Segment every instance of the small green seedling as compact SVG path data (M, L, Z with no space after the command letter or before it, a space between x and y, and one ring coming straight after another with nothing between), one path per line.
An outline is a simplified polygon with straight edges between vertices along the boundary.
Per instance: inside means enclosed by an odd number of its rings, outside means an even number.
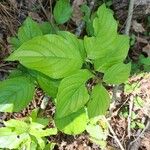
M150 72L150 57L145 57L145 56L141 54L139 57L138 61L135 63L134 61L132 64L132 74L144 72Z
M5 127L1 127L0 130L0 148L6 149L4 148L13 149L17 149L36 150L46 150L49 146L49 150L54 146L54 143L48 143L48 145L45 136L55 135L57 134L57 130L58 129L54 128L45 129L46 125L48 122L42 118L37 118L37 117L34 111L31 116L26 118L24 118L21 120L12 119L8 121L4 121L4 123Z
M139 120L139 115L137 114L133 111L131 113L131 127L130 125L131 129L138 129L136 128L140 129L138 128L142 129L145 128L144 122L143 124L140 120L142 119ZM133 104L135 109L138 110L142 109L144 105L144 101L139 97L137 97L139 96L135 97ZM123 107L125 108L120 112L120 116L125 117L123 118L128 118L129 114L129 111L127 107Z
M90 120L89 124L87 125L86 130L89 134L89 139L93 142L100 146L101 149L105 149L107 144L107 141L106 140L108 136L109 132L108 127L105 121L104 120L103 116L99 116L97 117L96 117Z

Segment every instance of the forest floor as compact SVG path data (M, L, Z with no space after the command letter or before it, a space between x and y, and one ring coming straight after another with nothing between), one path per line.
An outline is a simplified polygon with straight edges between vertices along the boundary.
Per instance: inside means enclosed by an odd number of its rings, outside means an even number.
M134 11L130 31L131 43L131 47L129 53L129 58L133 61L135 73L130 77L128 81L124 86L124 91L121 87L116 91L116 96L112 102L108 116L109 120L110 130L107 140L107 145L106 150L121 150L116 139L120 141L119 142L125 149L134 150L150 150L150 80L150 74L143 71L143 66L140 65L140 58L142 54L145 57L150 57L150 1L146 0L145 3L135 3ZM9 74L11 69L15 68L15 64L7 63L3 59L11 54L11 48L9 44L9 38L15 35L19 27L27 16L31 16L35 20L39 22L48 21L52 17L51 14L55 1L51 0L1 0L0 3L0 80L4 80ZM100 148L98 145L91 142L87 133L82 134L77 136L69 136L62 133L57 133L59 134L48 139L56 143L55 149L62 150L99 150ZM119 22L119 28L118 32L124 33L124 30L127 18L128 10L129 5L128 0L104 0L107 4L114 12L115 17ZM0 125L3 120L8 120L11 118L21 118L26 116L35 108L40 107L44 94L41 89L37 89L36 94L33 100L28 107L19 113L0 113ZM79 8L86 0L72 0L71 2L74 10L72 17L69 22L65 24L60 26L61 29L70 31L70 32L74 33L79 25L83 15ZM51 102L49 102L44 112L43 113L48 117L53 116L55 108ZM97 8L102 2L99 1L94 3L93 13ZM114 92L111 86L109 89L111 94ZM84 27L81 36L81 38L84 34L85 30Z

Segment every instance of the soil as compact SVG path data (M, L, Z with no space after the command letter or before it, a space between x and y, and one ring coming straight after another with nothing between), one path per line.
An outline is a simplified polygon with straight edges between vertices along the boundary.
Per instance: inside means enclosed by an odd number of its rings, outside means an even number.
M8 63L3 60L12 52L11 47L9 43L9 38L15 35L19 27L27 16L31 16L35 20L39 22L46 21L52 17L52 9L56 1L52 0L48 1L44 0L1 0L0 5L0 80L4 80L8 76L10 71L16 67L17 63ZM127 118L121 116L120 113L127 109L129 112L132 97L138 96L142 98L145 104L143 108L139 109L134 108L131 110L138 114L139 117L138 120L142 121L142 118L146 118L143 124L147 124L149 119L150 109L150 74L146 73L140 75L135 75L130 78L128 82L131 84L139 82L140 86L139 90L128 93L126 93L123 91L118 92L118 96L110 115L110 123L116 135L122 144L125 149L131 149L130 147L134 150L150 150L150 126L147 127L141 137L139 138L138 147L135 149L134 143L130 146L132 141L138 137L142 130L138 128L131 129L131 135L129 138L127 130L128 126L128 122ZM144 48L149 45L150 37L150 21L148 21L148 17L150 14L150 0L145 0L141 3L136 2L135 6L136 5L133 16L133 21L136 21L136 23L132 24L130 35L134 35L135 43L131 47L129 53L129 57L133 62L137 63L141 54L143 54L148 58L150 49L145 51ZM62 133L58 133L56 136L48 137L49 140L57 143L54 149L63 150L100 150L100 147L94 143L90 142L89 136L86 132L82 134L77 136L72 136L66 135ZM8 120L11 118L19 119L24 117L30 114L33 109L40 107L42 100L44 96L44 93L41 89L37 88L36 93L33 100L28 107L21 112L17 113L0 113L0 127L3 126L3 120ZM129 1L127 0L112 0L111 8L113 9L115 17L120 21L119 31L123 33L127 17ZM66 24L60 27L69 30L70 32L74 32L78 26L82 16L83 15L80 11L79 6L85 2L85 0L72 0L71 2L76 11L74 11L73 18ZM120 149L110 132L107 141L107 145L106 150L115 150ZM50 100L42 114L43 115L48 117L52 117L55 111L55 107ZM98 4L96 3L93 11L97 9ZM112 87L109 88L110 93L112 93Z

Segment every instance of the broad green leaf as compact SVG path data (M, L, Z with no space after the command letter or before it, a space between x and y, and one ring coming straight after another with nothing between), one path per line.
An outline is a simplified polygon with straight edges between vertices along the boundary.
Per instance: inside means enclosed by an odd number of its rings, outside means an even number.
M94 19L93 24L94 29L94 33L96 37L99 37L103 39L103 41L107 41L110 40L110 36L112 38L116 36L117 32L117 23L113 16L113 15L111 11L111 10L106 8L105 4L104 4L100 6L97 12L97 17Z
M0 130L0 138L1 136L14 135L14 132L13 134L12 129L5 127L1 127Z
M12 45L12 49L15 50L20 47L21 44L20 43L19 39L16 37L12 37L9 39L9 43Z
M93 89L92 91L90 100L87 105L87 109L89 117L89 118L93 118L98 116L101 115L105 115L107 110L109 107L110 101L110 97L106 89L101 85L96 85Z
M122 35L118 35L112 40L108 39L107 41L103 41L103 38L91 37L86 37L84 38L84 42L85 48L87 52L87 56L88 58L93 60L94 62L94 66L97 71L105 72L108 68L115 64L123 61L126 57L128 52L129 46L129 38L126 36Z
M130 63L126 64L122 63L118 63L120 64L116 64L111 67L105 72L103 80L108 84L120 84L125 82L126 80L127 82L128 76L129 78L131 68L131 64Z
M93 76L92 75L88 70L80 70L80 71L72 75L67 77L62 80L58 89L58 93L56 99L57 100L56 105L56 111L59 118L61 118L67 116L72 113L77 111L84 107L84 106L87 102L89 100L89 96L88 91L86 87L86 81Z
M31 81L24 77L18 77L16 78L8 79L0 82L0 111L3 112L16 112L20 111L27 106L30 101L32 100L34 92L34 85Z
M94 67L96 71L104 72L113 65L118 63L123 62L127 55L129 48L129 37L124 35L121 35L117 34L117 23L113 16L113 15L110 9L107 9L105 5L103 4L104 5L100 6L97 12L97 16L94 20L93 22L94 32L95 37L85 37L84 40L84 45L87 53L87 57L93 61L94 63Z
M33 20L29 17L27 17L25 21L24 21L22 26L19 28L18 32L17 37L13 37L11 40L11 44L14 45L15 50L16 49L20 47L23 43L33 38L34 37L42 35L42 32L38 24Z
M116 58L117 57L124 59L126 56L128 51L129 45L129 38L127 36L121 35L117 35L115 39L111 40L103 41L103 38L91 37L85 37L84 42L87 53L87 57L91 59L94 59L103 58L107 56L107 60L110 56L115 57L116 54ZM115 52L115 55L114 54Z
M28 131L28 124L23 121L19 120L11 119L11 120L4 122L5 126L13 129L13 131L17 134L21 134Z
M127 36L123 35L117 35L116 38L115 38L112 40L103 41L103 38L91 37L85 37L84 42L87 53L87 57L91 59L94 59L103 58L107 56L108 57L107 60L110 56L115 57L116 54L116 58L117 57L121 56L119 57L123 59L126 57L128 51L129 45L129 38Z
M29 41L25 43L17 50L9 56L8 60L12 61L16 60L20 61L21 64L28 68L41 72L46 75L52 78L56 79L65 77L80 69L82 65L83 61L81 57L80 53L78 49L76 49L76 46L71 43L67 40L60 36L51 34L52 35L47 35L36 37Z
M40 87L45 93L54 98L55 98L58 90L58 85L59 87L60 80L53 79L37 71L26 68L22 66L19 66L21 67L17 68L21 70L15 70L10 73L9 78L12 78L21 76L25 76L32 79L33 81L33 79L36 80Z
M13 149L17 149L21 144L22 143L30 138L28 134L24 133L26 134L22 134L18 136L19 135L12 135L4 136L0 136L0 148L6 148Z
M18 76L28 76L26 77L33 79L31 80L36 80L36 81L41 89L47 94L52 97L55 98L58 90L58 85L59 87L60 80L53 79L37 71L29 69L25 67L20 65L20 67L18 67L18 70L14 70L9 76L9 78L12 78Z
M93 125L89 124L88 126L87 124L86 130L90 135L92 137L98 140L106 140L108 135L108 131L106 131L99 125Z
M37 77L37 81L39 85L42 89L43 90L50 96L54 98L55 98L58 91L58 87L60 82L59 80L53 79L49 77L42 74L38 74Z
M54 17L55 21L59 24L62 24L66 22L70 19L72 12L72 10L69 0L57 0L56 4L54 8L54 12L52 13L54 13Z
M86 57L86 52L84 46L83 40L79 39L73 34L69 32L65 31L59 31L57 34L61 35L62 37L68 41L69 41L69 43L75 46L77 50L79 50L81 55L84 61Z
M67 116L62 118L59 118L59 113L57 117L57 113L55 116L55 123L58 129L66 134L72 135L76 134L80 134L81 133L85 130L87 122L88 118L87 120L87 115L84 108L82 108L82 109Z
M36 137L43 137L52 135L56 135L57 133L57 129L56 128L52 128L43 130L42 128L35 128L34 126L30 128L29 134L30 134Z

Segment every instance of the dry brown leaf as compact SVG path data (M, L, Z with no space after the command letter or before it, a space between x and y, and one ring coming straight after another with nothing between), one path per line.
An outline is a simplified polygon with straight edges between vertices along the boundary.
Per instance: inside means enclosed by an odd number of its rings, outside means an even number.
M26 3L29 9L32 9L35 4L36 4L37 0L25 0Z
M15 8L17 9L17 4L18 4L16 0L9 0L9 4Z
M138 23L135 19L132 23L133 30L136 32L140 33L145 32L145 30L142 25L143 24Z
M141 142L141 146L145 147L146 150L150 150L150 131L146 132Z
M143 52L147 53L148 57L150 57L150 44L148 44L144 47L143 47L142 51L143 49Z
M140 37L136 37L138 43L141 43L148 44L148 40L144 38Z
M39 22L43 21L42 20L42 19L37 12L28 12L28 15L33 19Z
M73 14L72 19L76 24L77 25L79 25L80 21L82 20L83 14L80 8L81 5L85 3L85 0L74 0L72 6L73 10Z

